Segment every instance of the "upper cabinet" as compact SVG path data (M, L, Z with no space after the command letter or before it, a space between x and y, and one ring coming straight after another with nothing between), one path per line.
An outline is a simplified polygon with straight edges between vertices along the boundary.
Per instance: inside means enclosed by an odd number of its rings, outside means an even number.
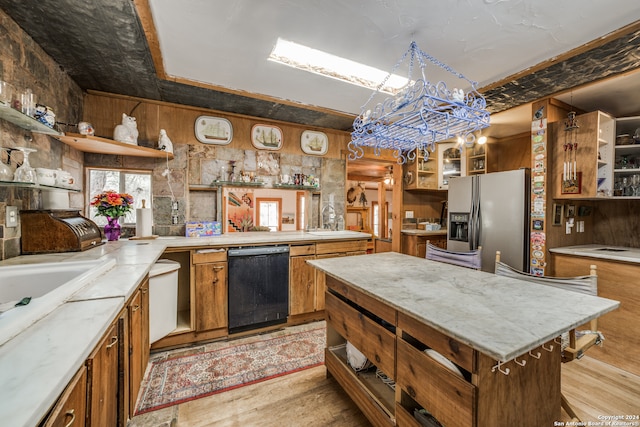
M472 147L466 149L467 167L467 175L471 175L484 174L487 172L487 151L488 147L486 143L482 144L475 143Z
M616 119L615 142L614 186L613 195L623 197L640 197L640 116Z
M437 147L435 152L429 152L429 155L426 159L421 151L413 160L408 161L405 167L404 178L405 189L410 190L417 189L434 190L438 189L438 167Z
M564 121L551 124L553 163L551 170L551 179L554 199L590 199L610 197L613 192L614 145L616 121L612 116L600 111L596 111L576 116L576 127L568 126Z
M465 150L459 148L458 142L438 143L437 155L438 159L438 190L448 190L449 179L456 177L466 176L466 159Z

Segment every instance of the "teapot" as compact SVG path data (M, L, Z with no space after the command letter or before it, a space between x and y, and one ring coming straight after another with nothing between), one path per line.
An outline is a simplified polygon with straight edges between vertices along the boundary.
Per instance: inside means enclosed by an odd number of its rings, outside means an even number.
M67 171L62 170L58 168L55 174L55 184L59 186L68 187L73 185L75 181L71 173Z

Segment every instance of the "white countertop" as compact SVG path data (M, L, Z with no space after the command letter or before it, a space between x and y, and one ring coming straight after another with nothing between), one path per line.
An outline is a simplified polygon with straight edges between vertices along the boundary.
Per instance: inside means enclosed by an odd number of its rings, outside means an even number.
M446 235L447 233L447 229L445 228L441 228L443 229L433 231L429 231L422 229L403 229L402 228L401 233L409 235L425 236Z
M370 238L370 234L346 231L320 235L304 232L277 232L233 233L207 238L163 237L153 240L122 240L105 244L83 252L76 252L20 256L0 262L0 269L4 265L19 265L57 261L61 262L110 258L117 260L115 266L104 275L89 283L73 295L68 301L12 339L0 346L0 420L10 426L33 426L38 424L98 342L116 316L166 248L186 248L251 245L359 239Z
M335 258L307 261L312 265L376 299L497 360L506 362L533 349L571 329L618 307L619 302L523 281L493 274L392 252L342 258Z
M591 245L585 245L561 247L549 249L550 253L556 253L561 254L595 258L633 263L640 263L640 248L621 247L617 246L589 244Z

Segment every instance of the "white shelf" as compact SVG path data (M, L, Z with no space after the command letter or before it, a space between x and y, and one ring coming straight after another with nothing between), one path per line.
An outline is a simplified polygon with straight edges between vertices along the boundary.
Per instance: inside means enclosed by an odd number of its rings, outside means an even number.
M26 115L10 107L6 106L7 107L0 107L0 118L12 123L22 128L33 132L52 135L60 135L61 133L45 125L34 118Z

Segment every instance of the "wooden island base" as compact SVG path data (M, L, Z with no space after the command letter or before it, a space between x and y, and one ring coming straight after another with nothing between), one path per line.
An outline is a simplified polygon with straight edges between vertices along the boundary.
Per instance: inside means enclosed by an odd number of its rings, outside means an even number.
M327 277L326 309L327 331L327 345L325 361L328 376L333 376L374 426L421 426L414 416L414 411L424 408L444 425L488 427L511 426L531 427L552 426L561 417L560 376L560 346L551 341L521 357L499 366L507 375L497 369L495 360L362 292L333 277ZM345 344L348 340L376 366L365 371L356 372L348 365ZM461 377L426 354L424 350L430 348L443 355L461 371ZM395 390L380 379L376 368L395 381Z

